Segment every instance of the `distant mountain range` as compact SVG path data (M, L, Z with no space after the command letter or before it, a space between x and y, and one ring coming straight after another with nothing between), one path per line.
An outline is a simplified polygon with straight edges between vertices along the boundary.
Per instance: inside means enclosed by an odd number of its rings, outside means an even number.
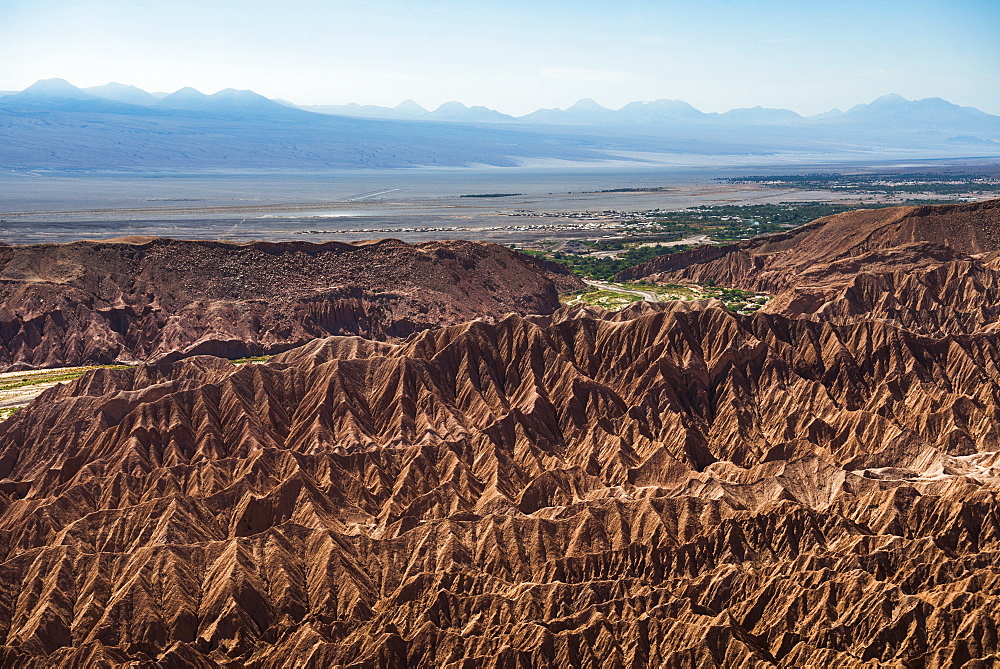
M19 104L85 111L96 109L116 110L124 113L139 111L120 106L141 107L169 110L182 110L241 116L285 116L302 111L247 90L226 89L211 95L204 94L189 86L169 94L158 96L133 86L114 83L84 89L78 88L61 79L42 80L23 90L0 98L0 105ZM106 103L118 103L117 108Z
M547 125L569 125L646 126L661 123L712 123L724 125L799 125L837 120L843 123L875 123L915 127L942 128L982 123L997 125L999 118L970 107L962 107L938 98L910 101L897 94L889 94L870 103L857 105L845 113L836 109L806 118L791 110L760 107L738 108L722 113L704 113L684 101L668 99L630 103L617 110L604 107L591 99L582 99L566 109L540 109L522 116L515 117L481 106L468 107L459 102L448 102L431 112L410 99L395 107L383 107L359 104L310 106L294 105L298 108L319 113L356 117L484 123L496 122Z
M249 90L227 89L208 95L187 87L166 95L115 82L82 90L61 79L47 79L16 93L0 94L0 166L8 168L124 168L369 167L507 165L556 160L583 161L619 160L679 162L680 156L761 157L822 157L840 159L903 152L931 157L950 155L1000 155L1000 117L935 98L911 101L894 94L846 110L804 117L790 110L755 107L707 114L682 101L668 99L633 103L612 110L586 98L565 109L543 109L518 117L453 101L429 111L410 99L392 108L369 105L302 105L267 98Z

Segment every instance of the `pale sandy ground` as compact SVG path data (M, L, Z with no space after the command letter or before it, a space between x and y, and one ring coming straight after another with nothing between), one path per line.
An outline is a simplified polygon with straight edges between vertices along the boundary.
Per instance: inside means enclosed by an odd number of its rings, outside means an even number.
M2 410L25 406L41 393L53 386L73 380L89 370L97 368L93 366L81 366L38 370L7 372L0 373L0 420L7 418L10 413ZM65 378L71 374L73 378ZM15 385L19 387L9 387Z
M0 373L0 422L10 416L10 410L22 407L28 404L44 391L61 383L66 383L76 379L84 373L90 370L99 368L99 366L78 366L25 371L6 372ZM248 360L248 364L261 364L266 361L266 358ZM21 386L14 388L6 387L14 384ZM25 385L20 385L21 382L30 382ZM73 378L65 378L71 374Z
M626 289L604 282L589 280L585 279L584 282L589 286L613 292L637 296L648 302L659 302L658 296L651 292Z

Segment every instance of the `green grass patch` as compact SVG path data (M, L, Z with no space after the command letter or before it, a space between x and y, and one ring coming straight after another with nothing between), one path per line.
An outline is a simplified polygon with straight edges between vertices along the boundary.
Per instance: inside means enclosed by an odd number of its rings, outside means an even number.
M816 173L803 175L764 175L746 176L719 180L734 184L752 183L771 188L787 188L829 190L865 194L898 195L931 193L937 195L961 195L969 192L987 194L1000 193L1000 181L992 174L913 173L899 174L890 173L862 174Z
M17 376L0 379L0 391L14 390L40 384L65 382L75 380L90 370L102 368L107 369L127 369L129 366L117 365L99 365L78 368L58 369L47 372L29 372L22 376Z
M257 364L265 362L274 356L268 355L263 355L261 356L257 356L241 358L231 360L232 363L236 365L253 364Z
M734 288L723 287L712 285L702 285L700 289L704 297L719 299L730 310L738 313L747 314L755 312L770 300L771 296L761 293Z
M519 252L561 263L568 267L571 271L579 276L596 280L605 281L610 280L616 273L633 266L638 265L658 257L686 250L688 246L669 246L656 245L628 249L619 257L597 257L557 252L528 251L524 250Z
M618 310L642 299L639 296L598 289L580 294L580 300L582 303L610 310Z
M693 288L676 284L662 285L657 285L641 283L615 283L614 285L630 290L634 290L652 293L661 301L676 300L687 300L696 299L701 295Z
M715 298L721 301L725 307L737 313L748 314L756 312L771 299L770 295L740 289L706 284L688 286L676 284L661 285L642 283L607 283L621 289L654 294L660 302L675 300L684 301ZM563 304L570 305L584 304L598 306L611 310L617 310L643 298L638 295L627 294L593 287L561 295L560 299Z

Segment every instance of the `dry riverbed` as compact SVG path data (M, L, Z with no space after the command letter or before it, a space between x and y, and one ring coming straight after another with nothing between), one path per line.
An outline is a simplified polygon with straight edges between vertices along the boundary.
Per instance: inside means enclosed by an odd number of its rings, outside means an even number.
M58 384L74 380L88 371L103 366L79 366L48 369L0 373L0 421L8 418L20 408L26 405L44 391Z
M0 421L6 420L22 407L28 404L44 391L56 385L77 379L88 371L100 368L123 369L128 367L123 365L91 365L83 366L67 367L0 373ZM271 356L250 357L231 361L236 365L247 364L258 364L266 361Z
M574 293L565 294L562 299L566 305L586 304L600 307L610 310L619 310L636 301L643 300L654 302L678 300L684 301L715 298L722 301L727 308L740 314L750 314L757 310L770 300L770 295L732 288L695 284L678 285L680 284L659 285L628 283L617 283L585 279L588 288Z

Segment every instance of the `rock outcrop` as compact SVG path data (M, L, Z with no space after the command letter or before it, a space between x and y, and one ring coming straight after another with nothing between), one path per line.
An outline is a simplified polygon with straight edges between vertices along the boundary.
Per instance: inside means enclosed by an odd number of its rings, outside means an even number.
M497 245L464 241L409 244L393 240L357 244L329 243L231 243L144 238L125 238L106 242L83 242L16 247L0 245L0 369L154 360L208 353L233 358L283 351L315 338L336 334L357 334L372 338L400 338L423 329L483 317L499 318L509 313L547 313L559 307L558 292L583 285L561 266L529 258Z
M787 233L765 236L732 245L699 248L659 258L621 272L618 280L645 280L662 283L704 282L770 293L776 296L764 311L831 322L848 323L869 319L886 319L910 329L928 334L959 334L994 329L1000 317L1000 199L980 203L862 210L826 217Z
M887 208L860 210L824 217L788 232L762 236L732 245L698 247L677 254L667 255L622 271L616 278L627 280L646 278L699 279L713 278L721 284L776 292L791 285L808 283L835 275L858 273L859 268L905 267L930 264L956 256L988 254L1000 251L1000 203L999 199L969 204Z
M166 666L901 666L990 666L999 661L995 611L1000 593L1000 450L1000 342L994 333L932 339L879 320L845 326L768 314L739 316L717 307L678 303L638 306L616 314L562 311L547 317L480 321L419 333L401 344L346 337L321 338L260 365L239 366L210 356L125 370L99 370L52 390L0 427L0 664L38 667L160 662Z

